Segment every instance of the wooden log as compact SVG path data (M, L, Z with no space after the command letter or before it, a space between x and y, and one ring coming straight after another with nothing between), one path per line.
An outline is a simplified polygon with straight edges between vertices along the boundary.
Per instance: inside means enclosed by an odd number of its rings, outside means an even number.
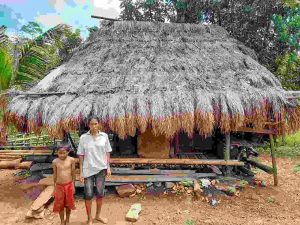
M118 19L109 18L105 17L92 15L91 18L101 19L105 20L116 21L121 21Z
M154 164L166 164L191 165L214 165L235 166L243 166L244 164L243 162L236 160L227 160L229 161L221 160L211 160L191 159L173 159L175 158L169 159L155 159L135 158L111 158L110 161L111 164L145 164L149 165Z
M0 155L0 160L3 159L17 159L22 157L19 156L10 156L4 155Z
M274 181L274 186L277 186L278 185L278 181L277 166L275 155L274 142L273 135L271 134L269 135L270 141L271 154L272 160L273 171Z
M14 158L13 159L11 158L7 158L7 159L5 158L1 159L0 157L0 161L12 161L16 159L22 159L18 157Z
M3 155L1 154L17 153L23 154L24 153L32 154L39 153L52 153L52 150L0 150L0 154Z
M40 152L36 152L32 153L28 152L29 153L0 153L0 156L19 156L34 155L50 155L53 153L51 152L45 152L47 153Z
M27 161L25 162L21 162L19 165L18 169L30 169L31 166L33 162L31 161Z
M16 160L6 161L0 161L0 169L17 169L21 161L21 159L14 159Z
M44 189L44 190L39 196L33 203L31 206L31 210L35 211L37 210L47 203L51 198L54 192L54 186L49 186Z
M193 170L168 170L150 169L145 169L135 170L127 168L126 167L124 171L124 168L115 168L113 167L111 168L112 174L124 175L128 174L129 175L134 175L132 174L139 175L166 175L171 174L169 175L176 174L178 175L183 174L181 175L193 174L197 171Z
M246 161L252 165L270 174L273 174L273 168L272 168L268 166L255 161L250 159L245 159L245 161Z

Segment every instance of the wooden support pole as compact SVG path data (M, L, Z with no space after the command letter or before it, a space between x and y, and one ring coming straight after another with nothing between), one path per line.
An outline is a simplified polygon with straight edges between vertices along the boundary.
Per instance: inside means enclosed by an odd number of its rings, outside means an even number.
M225 136L225 146L224 155L224 159L225 161L229 161L230 159L230 133L227 133Z
M100 19L114 21L119 21L121 20L117 19L105 17L92 15L91 18Z
M272 134L269 134L270 142L271 153L272 161L273 170L274 182L274 186L277 186L278 185L278 181L277 166L275 155L274 141L273 136Z

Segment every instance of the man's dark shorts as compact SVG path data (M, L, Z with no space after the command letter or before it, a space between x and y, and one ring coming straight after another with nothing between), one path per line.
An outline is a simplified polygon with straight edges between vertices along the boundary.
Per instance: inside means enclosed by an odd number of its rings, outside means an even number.
M96 188L95 194L96 198L100 198L104 197L105 182L105 178L107 174L107 170L105 169L103 170L102 170L96 174L91 176L84 179L84 199L86 200L90 200L93 198L94 194L94 186L95 184Z

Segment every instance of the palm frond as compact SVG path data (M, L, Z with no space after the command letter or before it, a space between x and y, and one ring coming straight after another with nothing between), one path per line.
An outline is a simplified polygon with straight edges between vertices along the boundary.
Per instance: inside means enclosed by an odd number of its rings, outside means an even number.
M58 56L52 53L48 47L44 45L40 46L34 42L28 42L20 47L21 56L20 58L19 65L16 72L16 78L14 82L16 84L22 84L36 81L42 79L52 67L56 65L59 61L57 58Z

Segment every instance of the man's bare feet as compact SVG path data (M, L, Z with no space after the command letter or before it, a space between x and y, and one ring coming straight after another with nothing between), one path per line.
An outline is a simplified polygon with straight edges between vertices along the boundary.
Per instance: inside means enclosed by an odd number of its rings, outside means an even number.
M65 225L69 225L69 221L65 221Z
M100 217L95 217L95 220L99 221L104 224L107 224L108 223L108 219L106 218L105 218L98 216Z
M92 219L90 220L88 220L87 225L93 225L93 223Z
M65 225L65 221L62 222L61 220L61 225Z

